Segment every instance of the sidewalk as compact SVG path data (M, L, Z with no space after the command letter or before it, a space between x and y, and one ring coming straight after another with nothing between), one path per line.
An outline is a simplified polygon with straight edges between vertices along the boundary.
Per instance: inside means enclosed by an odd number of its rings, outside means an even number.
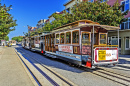
M19 58L14 50L14 48L8 47L0 47L0 86L34 86L33 83L29 77L27 73L21 63L19 59Z

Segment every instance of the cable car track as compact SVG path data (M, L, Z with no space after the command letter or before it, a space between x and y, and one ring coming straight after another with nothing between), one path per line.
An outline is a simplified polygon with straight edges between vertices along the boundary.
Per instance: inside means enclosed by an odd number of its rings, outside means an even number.
M73 85L77 86L75 84L70 81L69 81L63 77L52 70L46 66L41 63L42 62L34 58L35 57L29 54L29 55L27 54L29 53L23 52L23 49L18 49L16 50L20 50L18 51L32 57L31 59L37 62L43 67L53 74L60 79L69 86L75 86ZM55 80L51 79L52 78L47 75L48 74L43 74L46 75L43 77L47 77L48 80L55 86L60 86ZM35 65L34 64L34 66L35 66ZM42 72L42 71L41 70L41 72Z
M112 81L120 84L125 86L129 86L130 84L130 77L128 76L117 73L101 68L95 69L94 70L92 69L82 67L78 68L85 71L87 71L93 74L104 78ZM40 61L36 61L39 62L41 65ZM33 57L32 55L30 56ZM36 60L37 59L35 59L35 60ZM43 64L43 66L44 66L44 65ZM76 68L77 68L77 67L76 66ZM33 58L33 59L34 59L34 58Z
M125 86L129 86L130 84L130 78L127 76L120 74L110 71L100 68L94 70L86 68L79 68L85 71L87 71L93 74L104 78L112 81L120 84Z

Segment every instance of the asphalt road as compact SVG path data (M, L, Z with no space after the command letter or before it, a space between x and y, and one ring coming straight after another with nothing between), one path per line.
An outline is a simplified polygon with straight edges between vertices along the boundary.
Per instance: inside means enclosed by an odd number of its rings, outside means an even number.
M56 72L62 75L79 86L122 86L122 85L107 79L93 74L89 72L82 70L79 68L71 66L66 62L59 60L50 58L37 53L32 52L21 47L22 46L17 46L16 49L20 49L24 52L23 54L30 59L32 58L36 58L42 62L42 64L43 64L49 67L55 71ZM125 64L123 67L119 66L115 66L114 68L114 66L104 67L102 68L105 68L109 70L113 70L112 71L127 75L130 75L130 70L127 65L129 65L128 61L126 66ZM120 61L119 65L123 63L120 62L123 60L118 60ZM34 64L39 64L36 62L34 62Z

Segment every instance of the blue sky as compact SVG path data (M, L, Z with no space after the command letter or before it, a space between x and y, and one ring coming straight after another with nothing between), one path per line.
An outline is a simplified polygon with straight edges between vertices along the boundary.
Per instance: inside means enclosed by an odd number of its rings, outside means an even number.
M8 35L10 39L15 36L23 36L23 32L27 32L28 28L27 30L27 25L32 26L36 26L37 22L41 19L48 19L48 15L49 16L53 13L57 11L59 11L59 12L65 9L66 8L62 5L64 4L69 0L1 0L2 5L3 4L6 4L6 6L12 5L12 10L10 12L14 18L15 20L16 18L18 26L16 26L16 30L9 33L11 34Z

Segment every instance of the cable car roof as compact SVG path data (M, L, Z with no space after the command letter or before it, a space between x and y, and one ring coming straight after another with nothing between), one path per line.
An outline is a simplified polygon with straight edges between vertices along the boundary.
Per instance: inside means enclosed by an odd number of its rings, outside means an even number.
M83 27L92 26L96 26L100 28L103 28L107 30L117 30L121 28L119 27L112 26L104 25L92 24L88 24L84 25L80 25L78 26L79 28Z
M106 25L100 25L99 23L91 21L92 20L88 20L84 19L85 20L81 20L67 24L60 27L55 28L50 32L54 32L66 29L74 28L78 28L90 26L96 26L98 28L103 28L107 30L117 30L121 28L119 27L112 26Z

